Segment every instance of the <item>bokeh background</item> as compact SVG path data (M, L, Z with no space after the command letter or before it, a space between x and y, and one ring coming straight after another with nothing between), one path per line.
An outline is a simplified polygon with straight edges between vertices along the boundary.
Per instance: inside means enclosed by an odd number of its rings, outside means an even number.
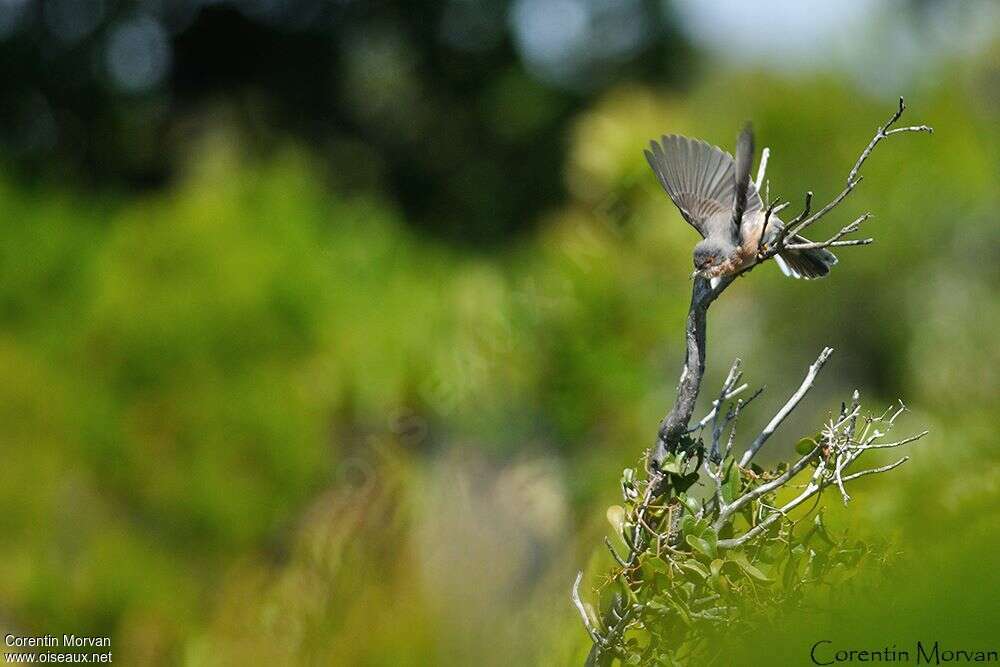
M1000 13L993 2L855 0L841 3L622 0L2 0L0 21L0 629L18 634L74 633L111 636L118 665L363 665L578 664L589 644L567 595L576 569L585 569L591 600L609 559L601 544L623 466L635 465L670 402L680 366L694 234L659 189L641 154L648 140L666 132L690 133L730 149L740 122L753 119L760 145L771 146L770 191L798 203L809 188L824 202L840 189L858 153L904 94L910 107L902 122L933 124L935 135L898 135L878 147L854 196L812 235L822 236L869 209L874 246L844 250L832 276L818 283L790 281L769 265L731 287L711 311L707 387L717 386L733 357L743 357L749 380L769 387L740 427L748 437L780 405L824 344L837 349L815 390L768 447L777 461L857 388L874 411L902 398L910 408L900 433L931 429L903 469L858 483L851 509L832 513L843 528L892 542L899 556L880 589L830 622L789 618L787 637L761 639L762 660L806 665L809 645L825 637L852 648L939 640L962 649L995 643L1000 466L997 443L1000 201ZM754 663L752 647L728 664Z

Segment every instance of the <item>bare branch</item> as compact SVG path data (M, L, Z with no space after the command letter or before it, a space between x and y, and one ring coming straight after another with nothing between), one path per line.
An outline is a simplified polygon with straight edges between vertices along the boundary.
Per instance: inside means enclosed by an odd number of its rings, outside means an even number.
M820 459L815 472L801 494L766 518L741 536L719 542L719 548L734 548L759 535L769 526L808 499L832 485L836 485L845 503L851 499L846 489L846 484L861 477L889 471L907 461L910 457L904 457L894 463L861 471L848 475L843 474L864 452L870 449L901 446L924 437L927 431L897 442L873 445L871 441L885 435L878 431L867 440L865 445L851 445L860 412L860 396L855 390L850 408L845 405L838 420L829 424L824 430L823 437L829 452L827 459ZM748 503L784 486L813 459L820 450L819 446L801 458L779 477L752 490L721 511L715 525L717 531L740 509ZM885 420L890 426L905 408L901 407L887 421L888 409L882 416L866 418L868 424Z
M625 562L617 552L614 547L610 539L605 535L605 543L614 560L618 563L620 567L624 568L628 567Z
M841 494L842 500L845 506L848 504L851 499L850 495L846 492L845 481L843 478L843 471L849 465L861 454L859 453L843 452L837 451L833 475L833 478L836 483Z
M579 589L583 576L583 572L579 570L572 588L571 595L573 602L579 613L583 621L585 627L594 644L598 645L604 643L593 624L580 596Z
M762 226L762 230L761 235L758 241L758 264L772 257L782 251L786 244L786 239L792 227L810 214L813 193L810 191L806 193L803 211L794 219L788 224L783 226L780 230L773 243L765 245L763 244L764 234L768 226L768 222L771 215L779 209L771 206L765 214L765 220ZM785 208L789 203L787 202L780 207ZM748 267L745 271L753 267Z
M901 465L909 460L910 456L905 456L894 463L875 468L864 470L850 475L844 478L843 482L848 482L867 475L880 473L889 471Z
M847 185L835 198L816 213L794 226L787 227L788 231L787 236L794 236L799 234L825 216L843 201L864 178L863 176L859 176L854 180L850 181Z
M842 234L829 241L816 244L812 243L788 244L788 239L795 237L827 215L845 199L864 178L859 173L862 166L880 141L894 134L904 132L934 132L931 127L924 125L893 129L889 129L900 117L905 107L902 97L897 110L886 124L878 128L876 134L863 151L849 173L846 186L836 197L810 217L812 195L811 191L806 194L806 202L803 212L784 227L765 251L759 252L757 264L773 257L786 248L801 250L828 247L862 246L872 243L874 239L865 239L845 241L841 240ZM753 267L746 267L745 272ZM763 232L760 240L764 239Z
M687 430L687 434L693 432L702 428L715 418L721 405L724 401L736 396L744 391L749 385L745 383L738 387L734 387L741 377L740 368L742 363L741 359L737 358L733 362L718 398L712 402L712 410L707 414L692 427Z
M759 254L764 246L765 235L769 225L772 216L777 208L779 200L777 199L768 205L764 217L757 245Z
M929 434L929 431L926 430L916 435L896 442L873 444L868 443L861 445L848 445L846 449L865 451L875 449L880 449L893 448L905 445L918 440ZM876 432L880 438L883 434Z
M716 297L733 281L731 276L724 277L714 290L707 279L699 276L695 278L692 291L692 298L685 329L686 356L677 390L677 396L671 409L661 423L651 459L651 463L655 468L676 445L686 433L700 388L701 381L705 371L706 323L707 308Z
M809 216L811 209L813 195L813 191L807 191L805 197L803 211L786 226L786 230L793 227Z
M801 222L791 233L796 234L800 233L823 217L844 200L863 179L859 174L861 167L871 154L879 142L891 135L901 132L933 132L932 128L925 125L901 128L889 132L889 128L898 121L906 107L901 96L897 110L886 124L878 128L875 135L863 151L849 173L846 186L833 200L814 215Z
M871 213L867 212L844 227L827 241L790 244L785 245L787 248L793 250L804 250L852 245L865 245L869 244L874 240L870 238L857 240L841 241L844 236L858 231L860 225L866 221L871 217Z
M720 509L720 513L714 525L715 529L719 530L737 512L750 502L780 488L786 484L813 461L819 451L819 445L810 452L804 455L799 459L783 473L770 482L760 485L745 494L726 507Z
M870 238L847 240L841 240L832 242L795 244L786 247L795 250L802 250L814 248L843 247L862 246L869 245L874 242L874 238Z
M890 417L888 422L889 424L889 428L891 428L895 421L899 416L901 414L907 410L906 406L900 400L900 406L894 414Z
M732 424L725 448L721 458L724 462L728 458L732 450L735 437L736 429L735 421L738 417L741 410L763 392L764 387L760 387L745 403L741 398L737 403L732 420Z
M777 428L792 411L811 388L817 375L834 350L828 347L823 349L816 361L810 366L805 378L798 389L772 419L749 447L740 460L740 467L746 467L764 444Z
M730 390L742 377L742 373L740 369L742 364L741 360L737 358L731 367L718 398L715 402L715 414L713 418L712 446L709 457L715 463L718 459L718 446L722 431L728 422L728 418L720 424L719 416L721 412L720 408Z
M839 419L836 423L831 422L826 431L828 439L832 441L836 431L849 421L856 418L860 411L860 406L858 402L859 396L857 391L855 391L855 399L852 403L852 408L848 413L846 403L843 407L843 410Z
M860 413L860 393L856 388L852 395L851 409L844 421L846 426L845 433L848 439L853 438L856 429L857 419Z
M737 537L718 541L717 546L721 549L735 548L758 536L769 528L773 523L793 510L825 487L819 480L825 468L825 463L821 460L812 479L801 494L768 516L747 532Z
M762 151L758 170L755 181L755 187L759 194L761 190L766 172L767 167L770 154L770 147L765 147Z
M851 171L847 179L849 184L854 181L857 174L863 164L871 154L878 143L882 140L893 134L904 132L924 132L933 133L933 128L925 125L898 128L890 131L889 128L897 122L904 112L905 108L904 98L900 96L897 110L886 124L880 127L871 141L858 159Z
M691 427L687 431L687 433L692 433L704 428L709 422L713 420L717 412L719 405L719 401L715 400L712 404L713 406L712 410L703 417ZM728 400L738 395L747 389L750 384L745 383L726 394L724 400Z
M907 132L924 132L933 133L933 128L926 125L921 125L919 126L910 126L901 128L897 128L886 132L885 135L888 136L898 133Z

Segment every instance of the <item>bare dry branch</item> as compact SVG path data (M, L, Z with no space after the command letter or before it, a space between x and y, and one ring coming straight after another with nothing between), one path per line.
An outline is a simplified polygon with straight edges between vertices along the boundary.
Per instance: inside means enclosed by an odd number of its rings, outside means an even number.
M873 240L872 238L856 240L840 241L844 236L858 231L860 225L866 221L871 217L871 213L867 212L844 227L838 232L827 240L822 242L810 242L804 243L786 244L786 247L791 250L807 250L812 249L870 244Z
M864 176L859 176L854 180L850 181L844 189L832 200L816 213L805 219L793 227L789 225L787 236L793 236L798 235L821 219L840 204L854 189L863 180Z
M812 479L803 492L798 496L767 516L754 527L742 535L732 538L718 541L717 546L721 549L729 549L738 547L763 533L776 521L783 517L824 488L822 484L817 481L821 476L826 464L821 460Z
M745 468L777 428L792 411L811 388L817 375L834 350L828 347L823 349L816 361L810 366L805 378L798 389L765 427L740 459L740 466Z
M766 249L762 247L758 255L758 264L775 256L786 248L797 250L831 247L844 247L869 245L874 239L842 240L843 236L850 233L842 231L826 242L789 244L787 240L792 239L823 218L845 200L863 178L859 173L861 168L879 142L891 135L904 132L934 132L931 127L924 125L890 129L899 119L905 109L904 98L900 98L898 109L886 124L878 128L876 134L863 151L849 173L845 188L815 214L810 215L813 192L807 192L804 209L802 213L783 227L779 234ZM777 210L771 210L765 217L765 230L770 216ZM860 219L854 222L859 224L864 220ZM856 223L852 223L843 229L849 228ZM762 231L761 241L765 238ZM751 270L748 266L744 271Z
M687 433L692 433L704 428L708 423L714 419L718 409L718 400L712 402L713 409L687 430ZM728 400L738 395L744 391L749 387L749 383L744 383L726 394L724 400Z
M905 127L889 130L889 128L897 122L902 115L906 107L904 102L904 98L900 96L897 110L886 124L879 128L876 134L858 159L848 176L848 183L854 181L861 167L871 154L878 143L882 140L896 133L911 132L924 132L933 133L933 128L925 125Z
M628 566L625 562L617 552L613 545L608 537L605 537L605 540L604 540L608 550L612 556L614 560L618 563L620 567L624 568Z
M707 279L699 276L695 278L685 332L686 346L686 356L677 390L677 395L674 405L661 423L650 464L655 468L676 445L687 432L689 422L695 406L705 368L706 330L706 315L708 306L733 281L731 276L726 277L713 289Z
M893 463L875 468L864 470L850 475L844 478L843 482L848 482L867 475L880 473L889 471L901 465L909 460L910 456L905 456Z
M770 154L770 147L764 147L762 151L758 170L755 181L755 187L758 192L760 192L762 187Z
M593 624L586 608L580 596L579 589L583 576L583 572L579 570L571 591L571 598L581 617L588 633L595 645L601 645L603 641Z
M761 227L761 231L759 236L757 245L758 249L758 254L761 254L762 250L764 247L764 239L772 216L778 207L779 200L777 199L768 205L764 215L764 219Z
M737 512L750 502L782 487L810 464L816 457L819 451L819 445L810 452L804 455L799 459L782 474L771 481L753 489L734 501L729 505L720 509L720 514L714 525L717 531Z
M722 413L721 406L724 401L726 396L735 384L739 382L742 376L741 368L742 362L737 358L731 367L718 398L715 402L715 414L713 418L712 444L709 457L714 462L718 460L718 446L722 431L729 420L722 420L721 423L719 418Z
M773 207L773 213L776 214L784 210L790 206L792 202L786 201L782 202L779 198L775 198L779 203Z
M929 434L929 431L925 430L918 434L902 440L888 443L856 445L850 445L846 448L854 450L863 450L880 449L893 448L905 445L918 440ZM879 436L884 435L877 432Z
M813 195L813 191L807 191L805 196L803 210L796 218L790 221L786 227L786 229L790 229L801 222L809 216L811 209Z
M737 387L733 387L739 380L741 375L740 371L740 367L742 363L741 359L737 358L733 362L718 398L712 402L712 410L693 426L687 430L687 433L692 433L705 427L709 422L714 420L723 402L736 396L746 390L749 385L745 383Z
M897 110L886 124L878 128L875 135L863 151L849 173L846 186L833 200L814 215L800 222L790 233L798 234L819 220L841 203L863 179L859 174L861 167L870 156L879 142L891 135L901 132L925 132L932 133L933 129L927 125L914 126L888 131L890 127L898 121L906 107L901 96Z

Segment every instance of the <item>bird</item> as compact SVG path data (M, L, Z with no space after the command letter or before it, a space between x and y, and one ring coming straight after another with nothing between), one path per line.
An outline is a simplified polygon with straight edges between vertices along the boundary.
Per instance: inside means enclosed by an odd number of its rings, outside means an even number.
M772 213L764 230L765 208L755 185L749 177L754 149L753 127L747 123L738 137L735 160L729 153L704 141L674 134L663 135L659 142L652 140L645 156L664 190L686 220L702 237L693 250L694 271L693 275L709 279L714 288L724 276L737 274L758 262L761 254L778 236L784 228L784 223ZM786 248L774 257L781 271L788 277L811 279L826 276L838 259L826 248L796 250ZM790 244L809 243L803 236L795 235L787 239Z

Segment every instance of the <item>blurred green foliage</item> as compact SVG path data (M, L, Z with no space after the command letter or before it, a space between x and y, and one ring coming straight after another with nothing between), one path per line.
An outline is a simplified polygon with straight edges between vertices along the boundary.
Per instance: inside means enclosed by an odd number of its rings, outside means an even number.
M417 235L384 197L341 194L308 148L291 147L260 160L223 130L193 149L184 175L162 194L97 196L0 177L0 457L0 535L0 617L4 627L28 633L68 630L111 635L122 664L577 664L589 643L568 601L573 571L606 569L601 511L616 496L618 470L638 460L673 394L690 283L687 279L694 236L648 174L640 149L663 131L689 133L727 146L744 117L754 118L760 143L772 147L771 192L796 200L808 188L823 202L839 189L859 150L894 108L894 93L872 100L832 76L796 80L738 72L709 76L685 95L626 85L608 92L573 122L565 174L569 200L542 219L536 233L492 254L474 255ZM936 135L892 137L869 161L865 181L845 209L874 212L871 248L846 250L830 278L810 284L788 280L768 266L730 288L710 315L708 386L716 386L735 355L769 388L740 427L746 435L778 405L823 344L838 349L813 395L768 446L781 458L856 386L886 403L900 397L932 432L891 480L861 485L849 512L830 507L830 523L896 543L902 557L881 593L860 598L830 626L811 619L785 619L746 651L800 662L823 632L874 642L884 636L988 641L977 615L995 610L1000 476L994 431L998 395L997 298L998 133L995 60L951 65L947 75L908 95L910 121L935 125Z

